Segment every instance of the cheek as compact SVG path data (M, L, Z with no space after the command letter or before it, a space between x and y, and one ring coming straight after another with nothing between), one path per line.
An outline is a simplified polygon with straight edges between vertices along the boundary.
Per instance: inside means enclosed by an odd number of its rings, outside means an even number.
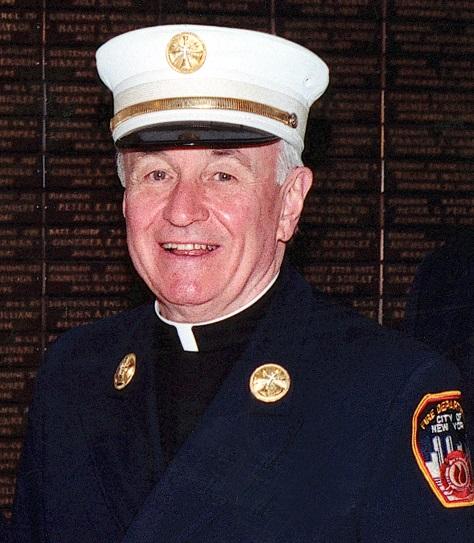
M124 201L124 212L127 228L127 232L131 233L147 229L156 219L158 212L156 200L150 196L142 193L128 195Z
M233 235L242 234L246 230L251 229L253 224L258 220L259 213L254 200L249 194L242 195L242 194L229 193L225 197L213 198L211 197L207 199L207 205L211 210L211 214L217 222L224 226L227 231Z
M252 245L256 250L260 250L264 247L273 247L276 236L276 231L278 227L279 211L270 199L262 199L261 195L257 194L250 198L235 200L236 204L223 211L221 207L220 214L234 237L241 241L249 249Z
M269 194L267 194L261 212L261 221L260 226L262 234L266 240L276 241L278 227L279 229L281 210L281 200L278 192L273 191Z

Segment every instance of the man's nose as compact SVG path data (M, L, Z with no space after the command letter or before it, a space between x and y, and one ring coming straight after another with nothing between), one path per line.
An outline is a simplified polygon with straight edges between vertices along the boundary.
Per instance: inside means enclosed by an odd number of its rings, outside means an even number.
M169 195L163 213L164 219L176 226L186 226L199 221L204 221L208 218L209 213L204 200L203 188L195 181L179 180Z

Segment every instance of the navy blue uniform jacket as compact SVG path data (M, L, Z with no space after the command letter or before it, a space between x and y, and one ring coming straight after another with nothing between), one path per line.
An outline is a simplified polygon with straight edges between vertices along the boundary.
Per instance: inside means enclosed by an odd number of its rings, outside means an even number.
M247 350L237 362L196 428L166 470L161 463L153 367L159 362L153 331L156 316L151 304L68 332L52 346L38 377L38 385L30 416L30 426L19 476L15 513L19 541L60 543L177 543L428 542L474 541L474 508L443 508L427 484L414 459L410 444L413 412L423 395L458 388L458 371L422 347L347 310L335 307L319 294L314 295L308 285L293 270L285 270L282 288L276 293ZM249 378L256 366L273 361L285 367L293 379L289 393L279 402L267 404L257 401L249 391ZM113 375L123 355L136 352L138 366L134 380L120 392L113 388Z

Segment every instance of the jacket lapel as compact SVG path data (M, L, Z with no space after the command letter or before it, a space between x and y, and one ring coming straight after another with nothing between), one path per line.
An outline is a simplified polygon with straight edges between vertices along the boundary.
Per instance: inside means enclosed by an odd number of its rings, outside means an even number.
M309 298L306 285L293 272L285 272L281 290L275 294L267 314L260 324L251 345L233 369L201 420L200 425L185 443L161 479L155 486L125 535L124 543L171 543L184 542L200 527L221 511L226 503L243 503L246 508L256 511L267 502L265 480L271 477L273 464L278 455L283 454L301 425L301 416L296 407L293 386L285 397L276 403L265 404L255 399L249 391L249 378L254 369L267 362L274 362L286 368L294 380L300 373L300 346L304 340Z
M82 427L94 464L95 471L104 499L112 514L123 528L129 525L139 508L154 485L161 467L161 454L160 450L153 370L156 358L156 346L154 340L153 314L147 309L145 316L137 322L124 341L110 346L110 355L101 373L95 380L99 384L85 405L80 407ZM127 354L133 352L137 356L136 372L130 384L121 390L115 390L113 383L114 373L122 358Z

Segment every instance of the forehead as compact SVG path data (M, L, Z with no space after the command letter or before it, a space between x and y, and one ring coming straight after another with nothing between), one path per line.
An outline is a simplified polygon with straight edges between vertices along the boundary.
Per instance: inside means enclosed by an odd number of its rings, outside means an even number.
M171 164L182 165L206 165L213 162L220 161L231 161L239 164L253 172L257 173L261 168L272 168L275 166L280 147L280 142L275 142L265 145L241 147L242 148L208 148L188 147L149 151L135 150L125 150L121 151L124 161L124 165L129 168L152 161L164 161Z

